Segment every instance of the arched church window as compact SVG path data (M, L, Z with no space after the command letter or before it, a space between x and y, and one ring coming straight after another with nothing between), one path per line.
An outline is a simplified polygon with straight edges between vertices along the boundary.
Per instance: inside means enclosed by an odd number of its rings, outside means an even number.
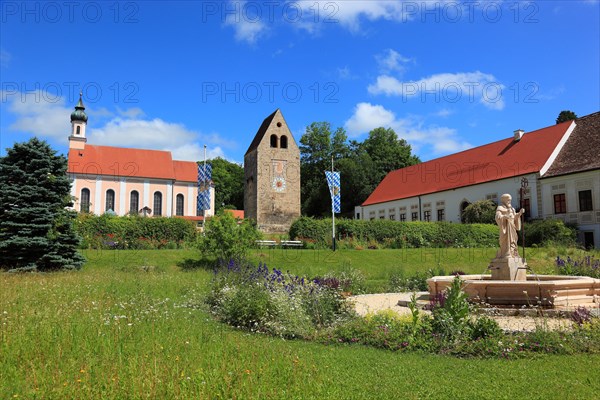
M90 209L90 190L86 188L85 188L81 190L80 203L80 212L85 213L89 213Z
M275 148L279 147L278 146L278 140L277 135L273 134L270 137L270 147Z
M176 216L183 216L184 214L184 198L183 194L177 194L176 199Z
M114 211L115 209L115 194L114 190L110 189L106 191L106 198L105 211L110 211L108 210Z
M154 193L154 215L157 216L161 216L162 214L162 193L158 191Z
M282 135L280 139L280 147L283 148L287 148L288 146L288 140L287 136L283 135Z
M134 190L130 193L130 214L137 214L139 211L139 192Z

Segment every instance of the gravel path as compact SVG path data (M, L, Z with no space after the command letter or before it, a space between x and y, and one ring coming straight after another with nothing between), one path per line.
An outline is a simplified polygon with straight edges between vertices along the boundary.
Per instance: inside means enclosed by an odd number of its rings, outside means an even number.
M363 316L369 313L375 313L379 311L389 309L401 315L406 314L410 314L410 309L405 306L398 305L399 302L405 304L410 301L411 293L385 293L381 294L371 294L351 296L347 300L354 303L354 307L358 314ZM572 324L571 320L567 318L516 316L492 316L498 323L502 329L510 331L530 331L535 330L537 326L549 329L571 329ZM417 292L418 304L422 306L427 303L426 298L427 292ZM428 314L429 311L422 311Z

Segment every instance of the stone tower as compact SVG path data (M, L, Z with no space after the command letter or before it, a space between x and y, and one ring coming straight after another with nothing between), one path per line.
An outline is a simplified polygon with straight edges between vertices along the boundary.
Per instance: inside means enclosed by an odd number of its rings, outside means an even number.
M266 233L287 233L292 222L301 215L300 202L300 154L299 149L292 135L280 110L278 109L263 121L247 151L244 158L245 187L244 194L244 212L246 218L255 219L260 230Z

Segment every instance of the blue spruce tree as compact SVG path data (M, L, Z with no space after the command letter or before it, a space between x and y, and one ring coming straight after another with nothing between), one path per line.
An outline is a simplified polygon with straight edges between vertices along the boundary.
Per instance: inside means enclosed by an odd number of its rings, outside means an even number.
M74 212L67 209L73 205L70 195L71 183L67 175L67 159L59 155L44 141L34 138L27 142L14 144L13 148L7 149L7 155L0 158L0 268L19 271L44 271L64 269L80 269L85 259L76 251L80 240L73 229Z

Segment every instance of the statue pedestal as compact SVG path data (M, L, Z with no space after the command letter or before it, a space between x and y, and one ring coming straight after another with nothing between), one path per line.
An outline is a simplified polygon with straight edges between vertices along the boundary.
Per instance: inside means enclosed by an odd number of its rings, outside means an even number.
M504 258L494 258L491 262L490 268L491 270L491 280L497 280L522 281L526 281L527 265L521 257L506 257Z

